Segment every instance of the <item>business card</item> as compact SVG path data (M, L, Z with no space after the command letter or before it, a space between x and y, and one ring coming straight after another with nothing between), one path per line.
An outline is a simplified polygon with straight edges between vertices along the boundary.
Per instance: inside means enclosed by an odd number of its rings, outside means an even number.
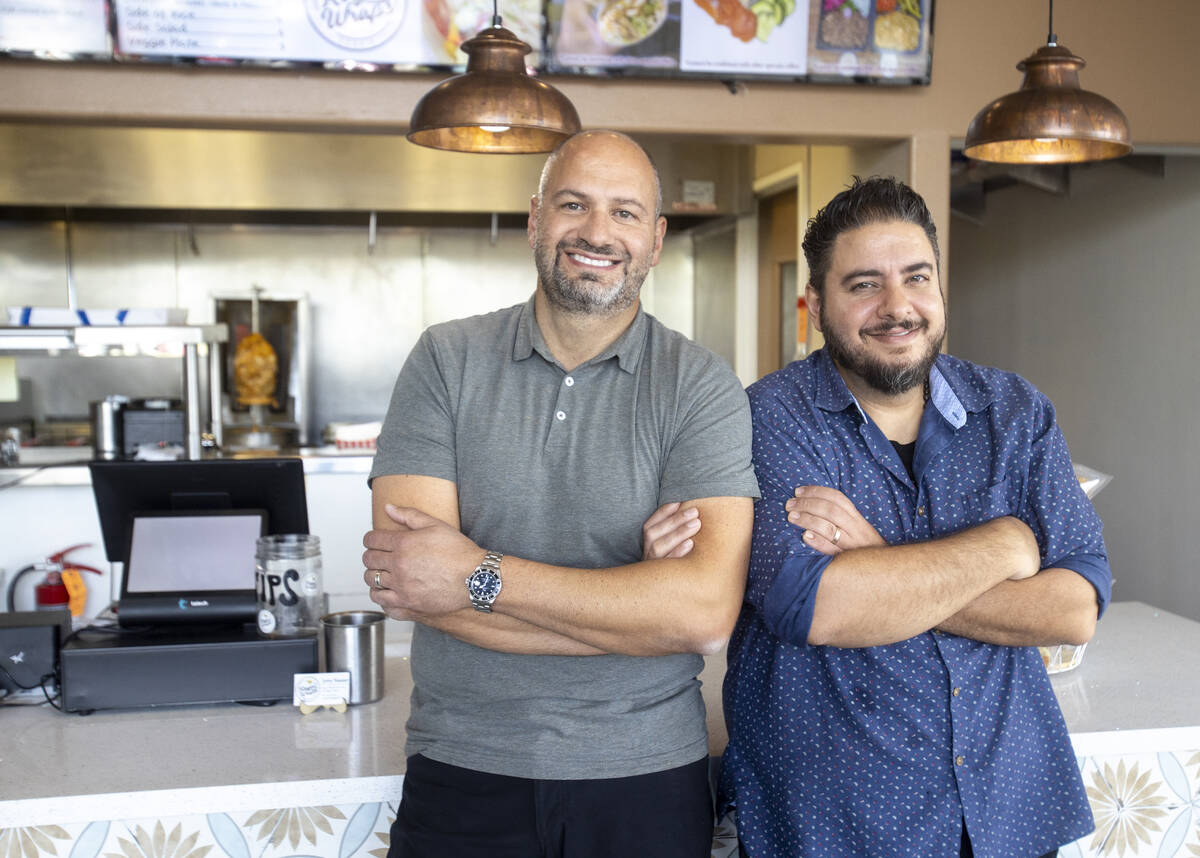
M304 715L319 707L324 706L344 710L350 695L350 673L340 672L294 674L293 705L299 707Z

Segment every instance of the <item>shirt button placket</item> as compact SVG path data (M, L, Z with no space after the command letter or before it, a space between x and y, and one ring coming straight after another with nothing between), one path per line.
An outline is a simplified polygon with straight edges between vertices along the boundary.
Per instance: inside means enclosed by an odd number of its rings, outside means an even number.
M559 387L554 407L553 418L549 431L549 438L559 440L552 443L564 443L569 436L562 433L568 433L567 424L567 419L572 407L569 401L569 397L573 391L576 381L573 376L567 375L563 379Z
M558 398L559 406L555 413L555 419L560 422L566 421L567 414L563 407L565 405L564 401L566 397L566 391L561 391ZM575 380L572 375L568 375L564 378L563 383L566 388L572 388L575 384Z

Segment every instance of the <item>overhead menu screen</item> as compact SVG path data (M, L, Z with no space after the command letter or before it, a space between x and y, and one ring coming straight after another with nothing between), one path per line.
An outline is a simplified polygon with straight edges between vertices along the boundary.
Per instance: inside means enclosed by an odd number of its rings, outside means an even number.
M820 82L928 84L931 73L934 0L504 0L499 5L503 25L532 48L525 61L529 69L561 75L629 76L736 79L774 78L778 80ZM463 68L468 59L460 46L492 24L493 0L111 0L112 18L105 0L0 0L0 52L62 59L81 58L285 66L317 62L331 68L403 71Z
M0 51L37 54L52 57L66 57L77 54L93 55L110 53L107 6L104 0L0 0Z
M733 78L766 77L831 81L927 82L930 70L932 21L932 0L548 0L547 68L562 73L614 72Z
M462 0L257 0L114 0L117 25L117 49L119 53L147 57L175 57L244 60L333 62L421 67L455 65L467 62L458 45L490 23L491 3ZM540 44L541 11L539 2L533 15L517 0L510 16L506 14L505 25L532 44Z

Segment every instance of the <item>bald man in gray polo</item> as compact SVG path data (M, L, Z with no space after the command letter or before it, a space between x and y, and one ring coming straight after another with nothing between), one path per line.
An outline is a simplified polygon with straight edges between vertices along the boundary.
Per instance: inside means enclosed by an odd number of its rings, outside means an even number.
M548 160L539 192L531 203L529 236L539 274L537 291L527 303L485 315L433 326L424 333L399 375L372 470L375 527L363 540L370 597L394 617L416 620L412 648L413 690L403 799L392 832L391 856L595 858L620 855L691 858L709 854L712 833L705 716L698 679L703 654L720 651L742 604L756 484L750 460L750 421L746 395L727 363L645 314L637 298L644 276L658 260L666 223L657 210L658 177L642 149L622 135L593 131L571 139Z
M758 495L749 459L746 396L726 363L643 312L608 350L568 374L556 365L539 333L531 299L525 305L428 329L411 355L394 392L371 475L419 472L458 484L462 530L481 546L547 563L591 570L633 563L642 558L642 524L660 504L720 495ZM481 649L419 624L414 628L412 662L415 689L406 750L454 765L529 778L601 778L639 774L692 762L708 753L704 709L695 677L704 666L698 653L642 658L622 655L533 657Z

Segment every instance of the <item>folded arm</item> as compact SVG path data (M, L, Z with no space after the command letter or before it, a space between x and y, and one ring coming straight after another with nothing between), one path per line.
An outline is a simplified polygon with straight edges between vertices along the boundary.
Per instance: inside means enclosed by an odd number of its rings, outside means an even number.
M456 488L448 481L408 475L377 478L374 483L375 527L365 538L364 566L380 571L386 590L373 591L372 598L393 616L417 619L477 645L508 651L568 654L615 652L636 655L717 651L729 636L740 607L749 550L752 503L749 498L708 498L690 502L705 524L699 529L680 511L666 516L667 531L680 526L692 544L682 557L673 549L683 543L666 539L673 547L658 558L604 570L575 569L538 563L506 554L502 566L502 590L489 615L471 609L463 580L483 557L484 550L458 531ZM649 529L644 533L648 545L663 538Z
M370 598L392 618L415 621L447 633L461 640L483 648L511 653L561 655L595 655L603 651L542 628L511 618L495 614L483 614L470 607L443 614L429 615L404 607L393 590L373 588L374 570L379 569L383 577L389 571L385 565L368 567L364 577L370 587ZM419 508L457 530L459 526L457 487L452 481L419 475L394 475L375 478L372 485L373 527L380 530L398 530L403 528L386 514L385 506L389 504ZM465 569L461 577L465 580L471 569Z
M1086 642L1093 632L1097 615L1096 590L1084 577L1065 567L1039 570L1040 556L1031 529L1013 517L1000 518L937 540L887 547L844 494L827 487L802 487L787 504L790 522L804 529L804 541L818 551L835 558L825 570L818 588L809 642L846 646L866 646L899 641L932 628L989 643L1015 646Z

